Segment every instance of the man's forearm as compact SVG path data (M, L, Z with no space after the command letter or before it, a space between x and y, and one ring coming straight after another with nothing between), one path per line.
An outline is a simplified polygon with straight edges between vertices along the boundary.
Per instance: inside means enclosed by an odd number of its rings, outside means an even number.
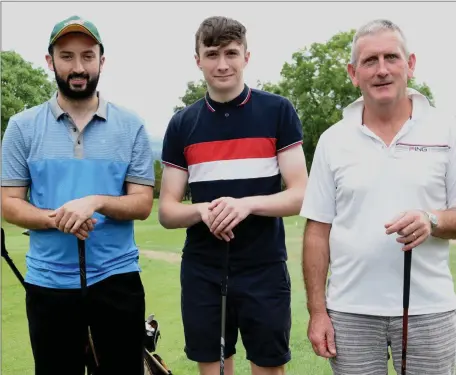
M159 219L160 223L164 228L168 229L187 228L195 224L196 224L202 220L201 216L200 209L201 204L185 204L180 202L169 201L165 202L160 202L159 215Z
M324 312L326 312L326 283L329 265L329 225L325 224L308 221L306 227L304 235L302 261L302 265L303 275L307 297L307 306L310 314Z
M143 220L147 219L151 211L153 203L153 199L150 199L147 194L130 194L122 196L112 196L100 195L96 196L97 202L97 207L95 211L103 215L111 218L115 220Z
M23 199L14 197L3 198L2 211L2 215L7 222L26 229L36 230L55 229L55 220L49 217L49 213L53 210L41 209L36 207Z
M450 208L452 209L437 211L432 212L437 216L438 220L438 226L432 230L432 236L444 239L456 239L456 208Z
M253 196L242 198L251 208L251 214L260 216L279 217L286 217L299 214L304 196L304 188L291 188L275 194L259 196Z

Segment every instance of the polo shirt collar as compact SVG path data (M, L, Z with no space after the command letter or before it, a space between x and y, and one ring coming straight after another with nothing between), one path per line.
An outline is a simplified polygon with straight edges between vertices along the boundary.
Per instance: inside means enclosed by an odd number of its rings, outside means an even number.
M221 102L217 102L210 98L209 94L210 93L206 92L205 97L206 106L211 112L215 112L217 109L221 109L229 107L237 107L245 105L249 101L251 97L251 89L244 83L244 88L240 95L230 101L222 103Z
M419 119L420 117L424 115L430 106L430 103L426 96L425 96L416 90L411 88L407 88L407 94L410 99L412 99L413 106L412 111L412 119L415 120ZM347 106L343 111L343 118L351 121L356 125L362 125L362 118L364 106L364 99L362 96Z
M53 96L50 98L49 103L51 111L56 120L58 120L61 116L65 114L65 113L58 103L57 98L57 92L55 92ZM107 101L101 96L99 92L97 92L97 95L99 99L99 105L95 115L106 120L107 120Z

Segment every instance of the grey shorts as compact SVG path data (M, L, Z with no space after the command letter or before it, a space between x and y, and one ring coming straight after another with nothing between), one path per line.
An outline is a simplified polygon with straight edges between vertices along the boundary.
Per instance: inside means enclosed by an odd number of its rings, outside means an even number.
M335 338L337 357L329 359L334 375L386 375L388 370L388 344L390 344L394 367L397 373L401 374L402 332L402 317L384 317L352 314L328 311L335 331ZM425 315L409 316L407 352L407 375L456 375L456 311Z

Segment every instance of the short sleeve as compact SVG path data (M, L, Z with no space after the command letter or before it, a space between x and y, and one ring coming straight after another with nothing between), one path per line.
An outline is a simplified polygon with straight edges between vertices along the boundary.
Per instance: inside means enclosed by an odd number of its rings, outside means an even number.
M155 180L153 157L152 151L149 139L144 126L145 125L141 125L136 135L133 147L131 160L127 170L125 181L127 182L145 185L154 186Z
M24 187L29 185L31 181L27 160L27 156L29 153L21 130L16 122L10 119L2 141L2 187Z
M327 159L323 137L321 136L317 145L313 159L310 172L303 203L300 213L301 216L315 221L326 223L331 223L335 217L336 213L336 201L335 203L336 191L334 177Z
M291 103L288 99L284 99L284 103L282 106L282 112L281 119L278 131L277 141L276 146L277 152L283 151L293 146L302 144L303 140L303 134L302 125L300 120L295 109Z
M450 129L450 147L451 147L450 151L447 171L446 178L447 202L447 208L456 208L456 121L454 121Z
M183 134L181 134L179 124L176 118L175 114L170 121L166 130L163 143L162 154L162 162L166 165L178 168L187 171L188 167L184 153L184 149Z

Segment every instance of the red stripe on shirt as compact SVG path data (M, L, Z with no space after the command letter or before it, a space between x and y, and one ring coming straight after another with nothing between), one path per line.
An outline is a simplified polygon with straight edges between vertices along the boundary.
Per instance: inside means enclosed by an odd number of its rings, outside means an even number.
M260 158L268 158L276 156L276 138L242 138L244 139L239 139L198 143L185 147L184 154L188 165L192 165L207 162L226 160Z

